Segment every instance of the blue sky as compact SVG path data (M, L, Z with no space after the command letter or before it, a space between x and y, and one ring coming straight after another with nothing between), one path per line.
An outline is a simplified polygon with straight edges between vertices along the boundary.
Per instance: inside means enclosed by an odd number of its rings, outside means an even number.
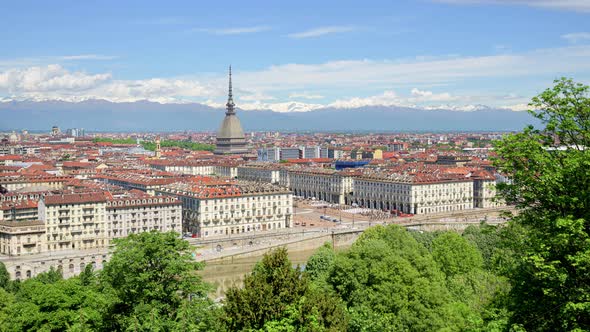
M37 99L81 100L95 98L117 101L151 100L162 102L197 101L215 106L224 104L227 66L233 64L237 106L248 109L272 109L276 111L297 111L326 107L360 107L370 105L396 105L429 108L448 107L466 111L479 104L521 110L531 97L550 85L554 77L567 76L586 83L590 82L590 0L435 0L391 1L173 1L160 2L138 1L13 1L3 4L0 25L0 100Z

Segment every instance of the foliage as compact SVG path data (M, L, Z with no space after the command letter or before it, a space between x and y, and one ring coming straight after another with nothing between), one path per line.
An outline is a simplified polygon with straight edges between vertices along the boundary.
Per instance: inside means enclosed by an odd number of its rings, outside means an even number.
M169 140L161 140L161 147L178 147L189 150L198 151L213 151L215 147L214 145L202 143L185 141ZM143 141L141 144L146 150L155 151L156 145L154 142Z
M522 229L526 238L515 236L511 246L513 251L521 254L504 265L506 274L510 279L513 287L510 295L509 308L513 313L511 322L528 330L557 330L590 329L590 248L589 235L590 223L590 125L590 108L589 87L566 79L555 80L555 85L532 100L530 113L543 122L544 128L540 129L529 126L523 132L506 136L495 146L499 157L494 161L500 170L511 177L511 182L500 185L499 189L506 200L516 204L520 213L513 218L513 223Z
M0 288L6 289L10 281L10 276L8 272L4 263L2 262L0 262Z
M24 281L14 297L10 297L11 305L4 307L2 311L5 316L4 321L0 324L8 331L40 330L45 331L62 331L84 327L90 330L104 330L103 319L112 304L112 299L108 293L104 293L94 289L83 286L78 278L71 278L66 280L49 278L47 274L44 278L35 278Z
M421 244L427 249L432 252L432 243L437 236L441 234L441 232L439 231L426 232L424 231L415 231L411 230L413 231L409 231L409 233L417 242Z
M332 246L328 241L323 246L318 249L308 260L306 266L305 271L310 280L315 281L320 279L324 279L327 275L332 265L336 255Z
M214 145L202 143L188 141L168 140L162 140L160 143L161 147L177 147L189 150L198 151L213 151L215 147ZM123 138L119 139L98 137L93 139L93 142L107 142L115 144L130 144L134 145L137 143L135 139L131 138ZM147 150L155 151L156 143L152 141L143 141L139 143Z
M194 271L202 266L192 260L188 243L178 238L177 234L152 232L133 235L117 241L114 253L102 272L96 273L90 263L79 276L63 280L61 271L53 269L21 283L11 282L6 290L0 289L0 331L125 331L224 331L220 315L221 310L206 297L208 287Z
M351 318L350 331L386 331L409 330L418 331L448 329L455 330L478 327L484 323L478 313L470 309L468 304L455 300L447 287L447 280L429 251L420 244L404 229L395 225L385 226L378 226L367 230L353 245L349 251L336 257L328 279L335 291L346 302Z
M342 304L335 296L325 293L320 289L310 286L309 278L298 268L293 268L288 258L286 249L281 248L264 255L263 259L254 268L252 274L246 277L243 289L233 288L227 292L223 308L226 316L227 327L233 331L253 330L272 331L341 331L345 329L346 321Z
M477 269L481 269L483 265L483 260L479 251L471 244L457 233L451 232L444 232L432 241L432 257L438 265L440 270L449 278L461 274L469 273Z
M476 246L483 259L484 265L487 269L493 269L493 260L498 254L502 239L501 234L502 229L496 226L490 225L484 222L482 222L479 226L471 225L469 226L463 231L462 236L471 243Z
M132 234L125 238L116 240L116 247L112 257L105 266L101 276L102 281L111 287L119 300L115 305L113 314L115 323L121 325L129 325L136 324L139 316L150 324L164 324L161 329L168 324L169 317L174 317L178 315L178 310L189 297L195 301L203 301L207 302L206 295L209 289L201 280L200 276L194 272L203 266L193 260L188 242L179 239L176 233L145 232L138 234ZM165 321L157 323L156 319Z

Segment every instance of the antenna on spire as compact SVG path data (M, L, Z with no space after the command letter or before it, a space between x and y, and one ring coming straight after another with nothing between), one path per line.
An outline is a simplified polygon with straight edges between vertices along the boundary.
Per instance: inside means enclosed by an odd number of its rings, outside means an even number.
M226 105L226 110L227 108L226 114L235 114L234 106L235 106L233 99L232 83L231 64L229 67L229 86L228 101Z
M231 64L229 67L229 97L231 98L233 97L232 88L232 81Z

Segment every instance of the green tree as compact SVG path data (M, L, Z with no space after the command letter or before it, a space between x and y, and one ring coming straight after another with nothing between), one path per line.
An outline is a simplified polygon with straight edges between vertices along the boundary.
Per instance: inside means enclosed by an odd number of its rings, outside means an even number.
M499 170L510 176L511 182L499 186L500 192L508 202L516 204L520 213L513 218L513 222L523 228L526 237L524 243L518 242L513 243L514 250L521 253L506 270L512 284L510 308L513 312L511 322L530 330L551 330L555 331L581 329L590 330L590 242L588 237L590 212L590 102L588 86L565 79L555 80L555 85L532 100L530 113L542 122L543 128L527 127L520 133L509 135L496 144L498 156L495 162Z
M32 278L22 283L11 303L2 310L6 318L1 325L9 331L66 331L76 327L80 328L84 327L91 331L106 330L103 319L111 307L114 299L107 293L88 287L83 286L78 278L62 279L57 280L46 278Z
M432 256L437 263L440 269L448 277L452 277L455 275L468 273L474 270L480 270L483 266L483 260L480 253L475 246L471 244L457 233L453 232L444 232L432 241Z
M306 264L305 271L311 280L314 281L325 278L333 264L336 255L332 246L328 241L314 253L308 260Z
M179 314L180 308L192 307L185 302L189 301L202 302L206 305L212 304L207 298L207 293L210 288L195 271L201 268L202 264L196 262L192 259L190 247L187 241L178 238L176 233L145 232L138 234L132 234L125 238L116 240L115 250L109 262L105 264L103 271L100 275L102 282L112 288L118 299L109 319L114 324L111 329L121 329L127 325L131 330L135 326L146 326L151 325L158 330L171 330L178 325L178 319L183 317ZM192 316L191 320L200 320L204 317Z
M488 270L493 268L494 257L498 254L499 247L501 244L501 229L496 226L490 225L484 222L479 225L469 225L464 231L462 235L468 241L476 246L481 254L484 262L484 265Z
M349 251L337 256L327 281L346 303L351 317L349 331L395 331L400 330L425 331L446 329L455 330L474 328L482 324L481 319L467 304L454 300L447 288L445 275L441 271L429 251L420 244L402 227L395 225L379 226L368 229L353 245Z
M309 278L298 268L293 268L285 248L280 248L264 255L260 262L256 264L251 275L246 276L243 289L233 288L227 292L223 308L225 315L228 329L234 331L251 330L274 331L341 331L346 329L346 320L344 308L341 302L337 297L323 292L320 288L310 287Z
M4 263L2 262L0 262L0 288L6 289L8 287L10 280L10 276L8 272Z

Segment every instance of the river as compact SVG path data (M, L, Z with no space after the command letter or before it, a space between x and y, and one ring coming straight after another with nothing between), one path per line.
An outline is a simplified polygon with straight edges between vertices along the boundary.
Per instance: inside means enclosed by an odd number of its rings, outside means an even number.
M226 290L233 286L242 286L245 275L251 272L253 267L263 256L252 257L234 258L233 260L211 261L206 263L205 269L199 273L203 276L203 280L217 287L215 291L211 295L212 298L217 299L224 296ZM289 251L288 255L294 266L299 265L304 265L309 257L314 253L316 249L311 250L297 251Z

